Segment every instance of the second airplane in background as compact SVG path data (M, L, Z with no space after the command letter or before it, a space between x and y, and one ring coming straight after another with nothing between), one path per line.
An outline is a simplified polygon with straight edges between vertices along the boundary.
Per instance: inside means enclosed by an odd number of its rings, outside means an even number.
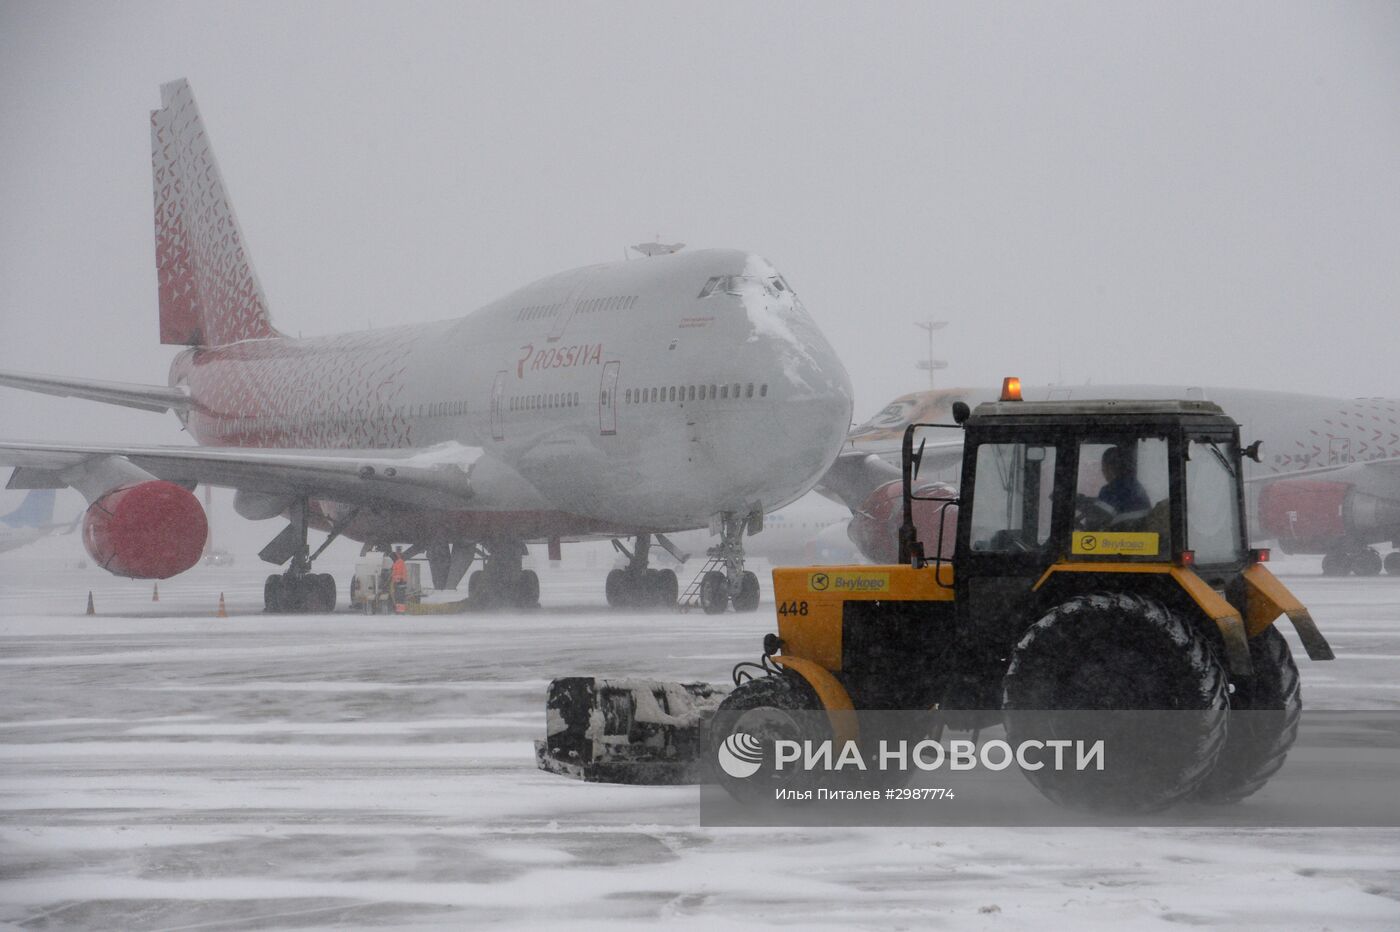
M1262 441L1258 461L1243 459L1251 531L1258 537L1275 540L1286 553L1323 554L1322 569L1327 575L1400 573L1400 400L1381 398L1350 399L1246 389L1151 385L1027 386L1026 400L1151 399L1191 399L1215 401L1240 424L1245 442ZM853 511L848 534L866 556L877 562L890 562L901 516L897 464L900 439L908 423L952 423L951 407L958 400L972 405L997 398L996 390L956 388L901 396L850 433L848 444L820 486L826 494L844 501ZM956 484L962 446L960 437L927 449L921 477ZM1396 549L1382 556L1373 546L1384 542Z

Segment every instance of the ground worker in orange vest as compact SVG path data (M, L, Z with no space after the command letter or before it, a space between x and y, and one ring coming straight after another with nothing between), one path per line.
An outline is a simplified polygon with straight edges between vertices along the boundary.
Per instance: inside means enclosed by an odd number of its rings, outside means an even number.
M406 612L408 580L408 571L401 550L396 548L394 552L392 568L390 572L391 590L395 611L401 614Z

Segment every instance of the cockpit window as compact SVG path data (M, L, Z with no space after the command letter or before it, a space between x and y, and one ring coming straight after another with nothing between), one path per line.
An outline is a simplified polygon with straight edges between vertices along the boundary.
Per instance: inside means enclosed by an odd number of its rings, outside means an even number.
M741 296L746 293L751 293L756 289L760 289L771 297L775 297L785 291L791 293L792 290L780 276L766 279L740 275L716 276L707 280L698 295L701 300L720 292L736 296Z

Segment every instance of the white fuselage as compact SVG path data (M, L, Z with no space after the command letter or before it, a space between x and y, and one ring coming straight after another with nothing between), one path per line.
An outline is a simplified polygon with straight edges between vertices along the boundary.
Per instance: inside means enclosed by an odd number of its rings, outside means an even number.
M409 514L402 509L363 519L351 536L414 539L403 531L430 522L459 537L529 539L704 527L717 512L772 511L810 490L838 452L851 418L851 387L843 366L784 280L765 260L736 250L703 250L574 270L537 281L458 320L305 340L275 338L183 353L172 366L171 384L187 387L197 403L187 425L202 444L329 450L379 448L440 449L445 462L460 456L477 496L466 508L448 515Z

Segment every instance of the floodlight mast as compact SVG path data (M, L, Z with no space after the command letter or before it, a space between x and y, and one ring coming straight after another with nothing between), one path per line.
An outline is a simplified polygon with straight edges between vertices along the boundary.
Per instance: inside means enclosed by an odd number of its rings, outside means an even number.
M929 383L928 390L934 390L934 372L948 367L948 363L943 360L938 360L933 357L933 332L942 329L948 325L948 321L940 321L928 320L926 321L916 321L915 326L925 329L928 335L928 347L926 359L920 361L915 364L917 368L928 372Z

